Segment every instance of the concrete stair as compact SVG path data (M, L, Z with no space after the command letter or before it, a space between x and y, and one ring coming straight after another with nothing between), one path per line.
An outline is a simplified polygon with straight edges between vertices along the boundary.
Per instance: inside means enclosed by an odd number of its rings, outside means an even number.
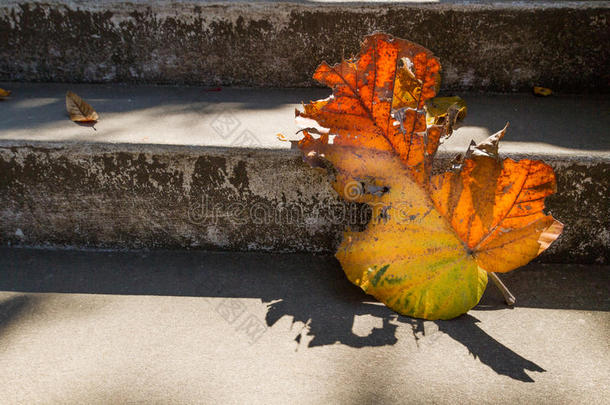
M496 91L529 91L534 84L570 92L609 92L609 83L610 1L478 1L460 0L387 2L365 1L344 2L326 1L157 0L153 1L48 0L44 1L4 0L0 6L0 80L82 82L119 82L287 87L315 85L310 76L321 60L338 61L357 52L362 37L375 31L383 31L421 44L439 56L443 65L443 89Z
M547 200L549 211L566 224L564 235L540 259L557 262L609 263L610 239L608 219L609 116L608 81L610 1L513 2L507 1L326 2L165 0L120 2L89 0L10 1L0 3L0 75L1 85L14 91L13 98L0 104L0 243L7 245L65 246L112 248L179 248L333 252L346 223L359 226L367 221L366 211L337 200L324 176L301 163L299 153L275 137L279 132L294 140L293 108L301 102L328 96L329 90L316 88L310 76L320 61L336 62L357 52L362 36L381 30L419 43L434 51L443 64L442 92L464 96L470 109L466 123L440 150L439 168L473 139L480 140L510 121L511 127L501 150L506 156L542 158L557 172L559 192ZM63 95L68 88L89 100L103 117L95 129L78 126L65 119ZM528 94L533 85L548 86L557 94L540 100ZM69 84L34 84L30 82L73 82ZM169 83L173 86L149 86L141 83ZM224 86L265 86L261 89Z
M517 297L517 307L507 309L499 292L493 286L486 291L479 305L466 315L451 321L423 321L397 315L348 282L335 258L320 255L166 251L91 251L0 248L0 384L3 404L37 403L98 404L116 403L215 404L297 404L344 403L355 404L436 403L551 404L606 403L608 398L608 327L610 320L610 303L607 292L609 268L604 266L530 264L503 277Z
M608 403L610 302L608 296L610 253L610 75L610 1L477 1L459 0L387 2L192 0L53 0L37 1L4 0L0 6L0 86L14 92L0 106L0 403L222 403L373 404L408 403ZM336 62L357 52L362 36L379 30L420 43L439 56L443 65L442 95L461 95L469 105L466 121L440 149L435 170L445 169L452 156L511 122L500 152L504 157L542 159L555 168L559 191L547 199L547 210L566 225L563 235L534 262L502 277L517 299L516 307L507 307L498 291L491 285L473 311L452 321L425 321L399 316L348 282L332 255L346 226L362 227L371 215L364 207L338 200L325 174L303 163L299 151L277 138L278 132L295 141L294 108L302 102L327 97L330 90L317 88L310 76L320 61ZM89 101L101 116L95 127L76 125L65 114L64 94L70 89ZM540 99L531 94L533 84L552 88L554 96Z
M0 201L1 205L0 240L5 245L64 246L108 248L183 248L288 252L333 252L346 226L361 226L368 221L368 212L364 207L343 202L331 189L326 174L310 168L301 161L300 153L275 137L278 132L296 140L293 110L300 102L327 96L328 89L224 89L213 92L201 87L0 83L15 93L0 109ZM469 114L463 125L439 151L439 169L457 153L464 151L471 139L481 140L510 121L512 125L500 150L506 157L543 159L553 166L558 176L558 193L547 199L549 212L566 224L563 236L538 260L568 263L609 263L609 199L610 141L608 137L610 98L602 95L580 95L537 98L529 94L490 94L460 93L469 105ZM101 116L95 129L74 124L65 116L64 93L70 88L91 102Z

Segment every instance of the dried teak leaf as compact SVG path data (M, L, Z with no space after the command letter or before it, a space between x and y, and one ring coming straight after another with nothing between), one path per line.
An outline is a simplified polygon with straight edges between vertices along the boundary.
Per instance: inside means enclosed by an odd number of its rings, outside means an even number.
M69 90L66 94L66 108L71 120L75 122L86 123L95 123L99 118L98 114L91 106L80 97L74 93Z
M3 99L9 97L11 95L11 91L0 88L0 99Z
M431 100L438 90L440 65L431 52L420 46L385 34L376 34L366 37L358 56L333 66L322 62L313 77L333 89L333 95L326 99L312 102L297 112L297 120L313 120L315 125L309 123L299 146L312 166L333 166L335 175L333 187L346 200L369 204L374 215L363 232L346 231L336 255L349 279L399 313L427 319L448 319L464 313L477 304L487 284L487 272L506 272L527 263L550 245L560 235L563 225L544 213L544 198L555 191L555 178L551 167L539 161L499 159L498 145L507 128L478 144L473 143L463 159L455 162L451 171L433 176L430 169L440 142L450 134L463 106L458 100ZM426 122L426 114L444 119Z

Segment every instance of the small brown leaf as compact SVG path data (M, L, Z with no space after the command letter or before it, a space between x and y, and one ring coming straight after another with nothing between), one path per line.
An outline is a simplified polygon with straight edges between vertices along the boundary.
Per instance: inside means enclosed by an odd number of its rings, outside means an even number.
M11 95L11 91L0 88L0 99L3 99L10 96Z
M546 97L552 95L552 90L548 88L536 86L535 87L534 85L533 90L534 95L539 96Z
M99 119L98 115L92 107L80 97L74 93L69 90L66 94L66 108L71 120L75 122L87 123L91 123L95 122Z

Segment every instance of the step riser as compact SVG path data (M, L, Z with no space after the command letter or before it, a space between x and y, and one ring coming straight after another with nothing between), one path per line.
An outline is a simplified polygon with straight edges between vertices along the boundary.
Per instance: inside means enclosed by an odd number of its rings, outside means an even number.
M140 145L57 145L10 142L0 143L0 244L69 246L107 248L196 248L238 250L334 252L347 223L360 226L368 219L366 210L355 205L347 205L338 199L330 187L326 174L307 167L297 151L281 151ZM546 199L549 212L566 224L564 234L539 260L550 262L583 263L609 263L610 251L608 219L610 162L604 159L590 160L565 157L549 161L557 173L559 193Z
M540 85L567 92L609 91L607 67L610 53L610 9L606 3L587 2L527 5L509 2L498 5L473 4L356 6L266 3L209 5L188 1L177 3L159 1L152 4L110 3L87 0L78 3L77 9L72 2L56 1L48 5L35 5L18 2L0 7L0 80L14 81L194 83L209 85L232 85L286 87L316 85L310 78L316 66L323 60L333 63L358 51L360 40L366 35L379 30L422 44L439 56L443 65L443 89L499 91L530 90L532 85Z

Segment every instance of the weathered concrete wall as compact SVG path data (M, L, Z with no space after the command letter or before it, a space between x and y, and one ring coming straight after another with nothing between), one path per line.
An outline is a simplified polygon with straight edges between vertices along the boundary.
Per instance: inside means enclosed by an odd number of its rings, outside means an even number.
M420 43L435 52L443 63L444 89L503 91L528 90L535 84L566 92L609 91L610 2L528 2L367 5L365 4L276 3L227 1L220 4L194 0L177 2L163 1L114 2L98 0L30 2L9 0L0 5L0 80L22 81L194 83L213 85L275 86L282 87L315 85L310 77L320 61L336 62L355 53L363 36L379 30Z
M208 249L333 252L346 226L361 227L370 217L364 206L348 205L338 199L330 187L326 173L307 167L297 151L141 145L57 144L5 141L0 146L0 244L10 244L126 248L204 248ZM579 263L610 263L609 202L610 159L563 158L548 161L556 169L559 192L546 200L549 211L565 224L564 235L539 259L544 261Z

